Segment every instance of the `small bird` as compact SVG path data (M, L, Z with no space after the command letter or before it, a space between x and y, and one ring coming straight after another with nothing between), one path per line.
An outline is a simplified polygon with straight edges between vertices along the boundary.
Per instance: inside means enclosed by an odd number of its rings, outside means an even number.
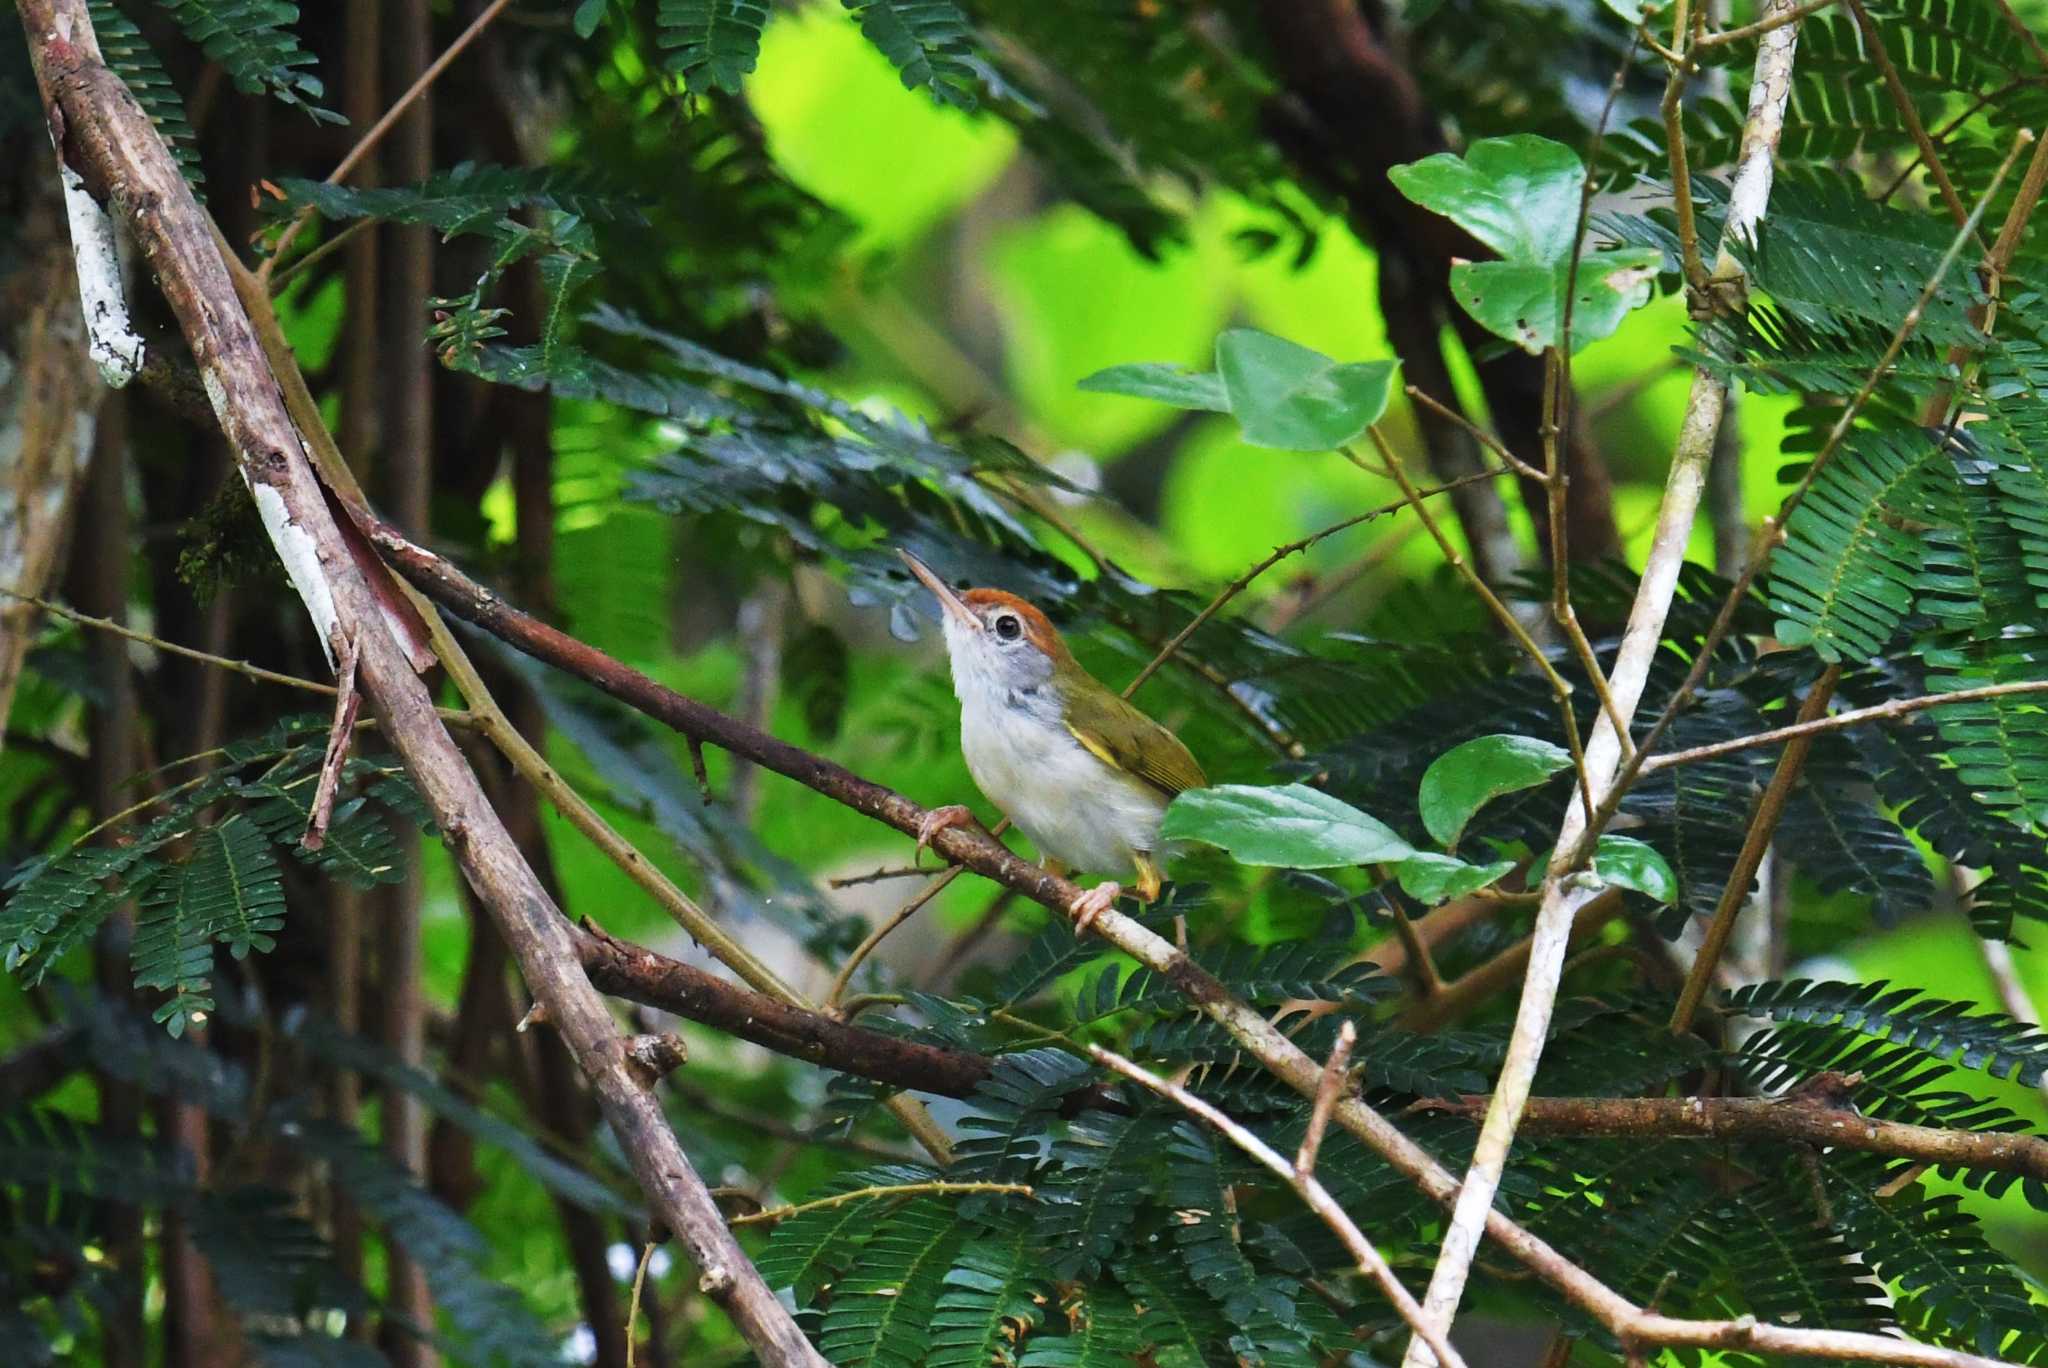
M956 693L961 703L961 746L978 788L1036 844L1049 867L1100 873L1135 871L1139 895L1149 903L1162 888L1160 830L1165 809L1176 794L1207 785L1201 768L1181 740L1085 671L1042 611L1015 595L989 588L956 593L910 553L898 551L912 572L939 600ZM1111 881L1088 891L1075 908L1077 929L1083 933L1123 890ZM920 830L919 850L944 828L974 821L965 806L934 809Z

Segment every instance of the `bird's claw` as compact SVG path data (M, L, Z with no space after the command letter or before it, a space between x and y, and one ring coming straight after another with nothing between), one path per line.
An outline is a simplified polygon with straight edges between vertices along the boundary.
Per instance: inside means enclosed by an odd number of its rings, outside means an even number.
M1122 891L1121 886L1115 882L1105 882L1082 893L1071 906L1077 936L1085 935L1099 916L1110 908Z
M925 850L940 833L949 828L975 824L975 818L965 805L955 804L932 809L920 820L913 863L920 861Z

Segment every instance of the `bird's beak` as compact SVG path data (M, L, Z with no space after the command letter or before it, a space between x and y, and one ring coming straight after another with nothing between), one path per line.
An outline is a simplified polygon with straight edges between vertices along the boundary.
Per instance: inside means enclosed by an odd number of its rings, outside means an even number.
M908 552L899 548L898 553L915 577L937 597L944 612L962 626L978 632L985 630L983 622L964 602L960 597L919 560Z

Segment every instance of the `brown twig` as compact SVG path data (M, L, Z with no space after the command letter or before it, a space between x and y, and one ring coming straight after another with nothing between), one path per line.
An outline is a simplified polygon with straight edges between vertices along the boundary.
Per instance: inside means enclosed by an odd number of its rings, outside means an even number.
M300 845L309 852L323 849L350 744L361 699L355 683L359 653L353 636L343 639L339 654L334 715L305 832L301 836Z
M1815 1105L1794 1100L1728 1097L1634 1098L1573 1097L1530 1099L1521 1128L1527 1133L1557 1136L1651 1139L1698 1138L1759 1142L1788 1141L1875 1154L1938 1166L2021 1174L2037 1180L2048 1179L2048 1139L2031 1134L1917 1126L1868 1117L1846 1107ZM1442 1110L1476 1118L1488 1103L1485 1095L1470 1095L1447 1101L1425 1100L1416 1104L1418 1110Z
M1750 821L1743 843L1674 1008L1669 1024L1675 1034L1689 1030L1745 902L1814 739L1809 731L1789 741ZM1798 714L1799 723L1811 723L1825 712L1842 672L1841 665L1830 665L1809 689Z
M492 0L438 58L426 67L414 82L360 138L326 179L325 185L339 184L370 154L411 106L424 94L446 69L489 25L509 4L511 0ZM287 226L271 253L257 270L257 276L269 285L273 268L316 212L310 207L301 210Z
M1127 700L1200 629L1255 580L1281 561L1306 550L1330 536L1399 511L1410 504L1409 497L1404 498L1340 520L1301 539L1281 546L1254 564L1217 594L1196 616L1165 643L1124 690L1123 695ZM1424 499L1498 476L1499 472L1488 470L1477 472L1416 492L1416 498Z
M1089 1050L1094 1059L1172 1102L1214 1127L1247 1155L1285 1181L1340 1240L1363 1274L1375 1281L1416 1335L1436 1353L1443 1368L1463 1368L1463 1362L1444 1332L1430 1325L1420 1306L1383 1257L1313 1174L1313 1153L1308 1164L1290 1162L1244 1126L1176 1083L1163 1078L1120 1055L1096 1045Z
M705 1287L767 1363L824 1363L734 1241L654 1098L630 1072L605 1003L577 967L571 931L522 857L436 713L409 651L390 632L382 603L328 505L280 394L280 383L243 308L210 225L159 133L100 56L84 0L18 0L44 105L61 110L67 132L63 148L89 183L110 188L112 204L144 254L201 370L222 428L286 571L327 647L356 638L363 687L455 858L514 948L524 976L584 1065L614 1133L660 1218L675 1230L704 1274Z
M107 618L84 613L55 602L10 588L0 586L0 595L23 602L78 624L126 638L165 652L212 665L220 669L255 680L327 695L336 693L335 686L297 676L271 671L247 662L208 653L137 630Z
M2006 696L2048 692L2048 680L2025 680L1894 700L1800 722L1762 732L1649 757L1640 769L1643 775L1747 749L1771 745L1801 737L1909 715L1937 707Z
M1309 1179L1314 1173L1320 1148L1336 1098L1348 1082L1349 1059L1357 1038L1356 1025L1347 1018L1343 1023L1326 1065L1322 1080L1313 1103L1309 1122L1295 1159L1293 1169L1296 1179Z
M952 1196L990 1194L1035 1197L1035 1189L1027 1184L1006 1182L951 1181L940 1180L896 1185L868 1186L801 1203L768 1208L731 1218L728 1223L735 1227L760 1224L774 1224L807 1212L832 1208L860 1201L930 1195Z
M1953 221L1960 227L1970 219L1969 211L1963 203L1883 42L1882 36L1861 0L1845 0L1864 41L1868 54L1877 67L1887 92L1924 164L1935 182L1936 188Z

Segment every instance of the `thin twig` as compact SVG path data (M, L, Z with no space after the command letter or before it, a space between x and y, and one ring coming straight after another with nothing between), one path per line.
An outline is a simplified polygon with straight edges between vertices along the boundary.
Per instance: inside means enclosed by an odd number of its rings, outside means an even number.
M1862 36L1870 57L1877 66L1888 95L1901 118L1953 221L1960 227L1970 219L1969 211L1963 203L1883 42L1882 36L1861 0L1845 0Z
M1599 881L1578 873L1604 820L1596 810L1614 803L1628 726L1617 727L1602 710L1583 759L1580 799L1597 787L1598 800L1568 805L1561 818L1555 852L1543 881L1521 994L1494 1092L1448 1224L1425 1302L1433 1326L1448 1327L1456 1312L1483 1234L1491 1228L1493 1203L1545 1045L1574 926L1581 911L1594 905L1605 891ZM1624 725L1633 720L1659 649L1696 517L1707 467L1723 413L1726 385L1705 370L1696 370L1650 549L1607 682ZM1790 24L1765 34L1757 49L1750 101L1714 277L1732 289L1745 279L1733 246L1752 237L1768 203L1792 80L1799 25ZM1683 135L1677 105L1684 74L1677 68L1667 84L1666 109L1675 192L1685 239L1688 281L1697 291L1705 288L1692 227ZM1679 47L1705 14L1678 0L1673 13L1673 47ZM1404 1362L1411 1368L1425 1361L1425 1352L1412 1342ZM1783 0L1771 0L1773 12L1794 7Z
M1200 629L1255 580L1281 561L1306 550L1333 535L1370 521L1392 514L1409 505L1409 497L1404 498L1340 520L1296 541L1281 546L1254 564L1217 594L1195 617L1166 642L1124 690L1123 695L1127 700ZM1495 477L1501 472L1484 470L1417 492L1416 498L1424 499Z
M1726 946L1742 906L1747 901L1758 870L1813 742L1810 731L1790 740L1762 796L1670 1018L1669 1028L1676 1034L1688 1031ZM1816 720L1826 711L1843 669L1836 663L1825 670L1803 699L1798 720L1806 724Z
M923 876L930 872L927 868L915 866L880 867L866 874L832 878L826 881L829 888L837 890L876 883Z
M1445 404L1416 385L1406 384L1403 392L1408 398L1462 429L1478 443L1495 454L1515 473L1533 481L1543 481L1546 477L1544 472L1517 457L1497 438L1461 412Z
M171 654L198 661L259 681L326 695L335 694L335 686L317 681L265 669L245 661L215 655L160 638L109 619L82 613L61 604L7 587L0 587L0 595L27 603L78 624L123 637Z
M342 641L337 669L337 687L334 716L306 828L299 843L309 852L323 849L362 697L355 686L359 653L354 636L346 636Z
M325 185L340 184L382 140L411 106L423 95L447 68L509 4L511 0L493 0L361 137L326 179ZM268 287L273 268L316 212L309 206L300 211L282 233L274 249L257 270L257 275Z
M1591 795L1587 785L1584 749L1571 703L1572 686L1559 673L1527 629L1453 545L1426 507L1376 423L1366 430L1386 467L1385 473L1395 481L1448 562L1482 600L1549 683L1557 701L1563 729L1579 781L1580 795L1591 815ZM1378 473L1348 446L1339 449L1342 455L1369 473Z
M1313 1104L1309 1122L1294 1163L1294 1174L1298 1180L1313 1177L1319 1151L1336 1098L1347 1084L1349 1059L1357 1038L1356 1025L1347 1018L1343 1023L1326 1065L1322 1081Z
M1178 1084L1162 1078L1125 1057L1096 1045L1089 1050L1095 1060L1185 1109L1217 1129L1254 1160L1287 1182L1341 1241L1361 1271L1376 1282L1408 1324L1437 1355L1444 1368L1463 1368L1463 1361L1444 1334L1428 1322L1420 1306L1383 1257L1308 1168L1291 1164L1250 1130Z
M626 1368L634 1368L637 1339L636 1324L638 1319L646 1277L656 1245L654 1241L650 1240L642 1246L631 1288L626 1324Z
M1762 732L1649 757L1641 767L1641 774L1652 774L1668 768L1827 731L1840 730L1870 722L1891 719L1942 706L2006 696L2048 692L2048 680L2025 680L1894 700L1800 722Z
M1781 10L1767 17L1736 28L1703 34L1692 42L1688 51L1689 55L1717 47L1741 42L1760 37L1787 25L1797 23L1840 2L1840 0L1806 0L1808 2L1788 10Z
M1003 1182L969 1182L929 1181L908 1184L869 1186L806 1202L770 1208L730 1218L728 1224L736 1227L757 1224L773 1224L807 1212L832 1208L863 1200L933 1195L1007 1194L1035 1197L1035 1189L1027 1184Z
M1766 519L1755 549L1724 600L1687 673L1638 744L1637 755L1620 769L1587 828L1558 843L1561 853L1570 847L1569 865L1579 864L1638 776L1648 754L1653 751L1705 675L1716 651L1731 629L1738 610L1778 544L1781 530L1798 508L1915 331L1926 306L1942 284L2024 147L2034 140L2031 133L2022 129L1968 222L1956 234L1876 364L1830 430L1800 481L1787 497L1776 519Z

